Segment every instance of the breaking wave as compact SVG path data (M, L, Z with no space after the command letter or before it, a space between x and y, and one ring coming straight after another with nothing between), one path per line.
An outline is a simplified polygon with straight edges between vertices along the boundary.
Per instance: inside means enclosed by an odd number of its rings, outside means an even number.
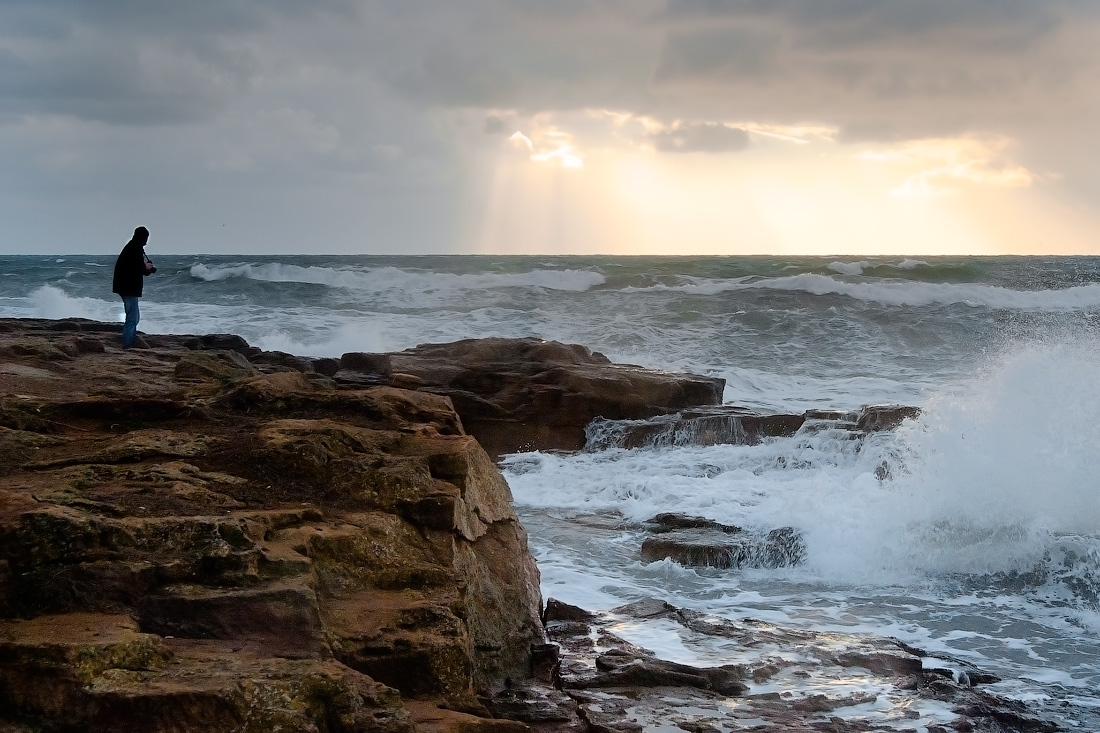
M962 305L1000 309L1065 311L1100 308L1100 284L1093 283L1060 289L1034 290L1016 290L999 286L962 283L935 283L898 280L874 282L850 282L830 276L810 273L769 279L711 280L703 280L671 286L657 285L646 289L684 292L699 295L709 295L748 290L771 290L804 292L815 296L840 295L866 302L895 306Z
M43 285L28 294L26 312L15 314L19 316L50 319L81 318L110 322L125 320L121 301L105 301L97 298L72 296L54 285Z
M276 263L211 266L198 262L190 268L191 277L212 283L237 278L259 281L314 284L359 291L381 291L402 290L410 292L434 294L467 290L485 290L505 288L534 288L550 290L581 292L604 283L604 276L596 272L581 270L533 270L517 273L449 273L407 270L389 266L359 269L344 269Z

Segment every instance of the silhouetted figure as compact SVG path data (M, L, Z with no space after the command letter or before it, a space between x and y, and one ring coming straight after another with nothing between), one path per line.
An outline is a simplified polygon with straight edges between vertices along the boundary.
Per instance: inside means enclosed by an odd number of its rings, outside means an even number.
M150 234L145 227L140 226L135 229L133 237L124 247L116 261L113 278L113 292L121 296L125 310L125 321L122 333L122 348L131 348L135 343L138 323L140 318L139 301L143 291L143 278L157 271L152 262L145 254L144 249Z

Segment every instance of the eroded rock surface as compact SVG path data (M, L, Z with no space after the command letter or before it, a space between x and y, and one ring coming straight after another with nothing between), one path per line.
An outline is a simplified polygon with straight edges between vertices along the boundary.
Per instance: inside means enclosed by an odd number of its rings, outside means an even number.
M752 531L716 522L707 518L673 513L662 513L643 523L650 536L643 540L640 550L641 559L647 563L668 558L682 565L736 569L745 567L774 568L798 565L805 560L805 543L800 534L790 526L764 531Z
M398 353L384 354L348 353L341 358L336 380L351 383L366 381L402 382L451 399L465 426L493 456L525 450L576 450L585 446L585 427L596 417L615 420L642 419L692 407L721 404L724 385L723 379L696 375L663 372L610 362L606 357L581 346L529 338L513 339L491 338L421 346Z
M116 326L75 321L0 321L0 724L52 730L358 731L465 730L523 725L490 719L478 697L530 673L531 645L543 643L538 575L504 479L443 396L382 386L340 389L309 360L255 350L236 337L143 336L146 348L121 351Z
M87 321L0 321L0 731L353 731L451 733L576 733L620 731L977 731L1056 730L1021 706L980 688L996 679L955 659L926 665L921 653L892 640L782 628L755 620L716 618L651 599L597 614L550 600L540 620L538 577L506 485L450 400L485 411L484 435L535 436L539 447L579 447L576 430L594 409L583 396L605 388L605 415L636 419L720 398L721 382L659 375L647 383L634 367L619 369L580 347L508 342L526 367L496 369L499 340L462 345L466 361L448 367L446 353L426 348L427 369L393 355L346 355L343 360L306 358L255 349L235 335L142 336L143 349L118 350L118 326ZM686 650L698 639L721 640L721 659L663 659L625 637L650 624L679 635ZM689 517L664 521L665 534L698 530L737 535L736 529ZM879 412L854 430L882 429L896 418ZM845 416L812 415L808 421L846 420ZM548 405L552 420L534 414Z
M547 604L546 628L551 639L561 646L555 684L576 703L579 715L590 730L622 733L648 730L729 731L853 733L857 731L1055 731L1058 727L1031 714L1022 703L996 696L980 686L999 681L959 660L950 660L956 669L926 668L922 652L888 638L784 628L754 619L731 620L673 606L650 598L603 613L589 613L551 599ZM699 657L686 662L664 660L624 638L625 633L678 637L686 654L698 649ZM546 707L546 701L533 691L512 692L512 716L522 716L515 699L522 697ZM720 659L707 659L708 651L720 648Z
M626 449L686 445L755 445L769 438L821 433L827 431L842 439L859 439L872 432L895 429L907 419L914 419L920 415L920 408L898 405L870 405L851 412L813 410L798 414L765 414L733 405L719 405L682 410L645 419L614 419L604 416L592 422L587 429L587 447L596 449L619 448Z

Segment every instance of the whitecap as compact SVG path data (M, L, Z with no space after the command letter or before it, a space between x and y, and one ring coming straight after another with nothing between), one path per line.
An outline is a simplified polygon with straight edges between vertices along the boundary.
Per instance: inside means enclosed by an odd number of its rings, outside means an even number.
M895 266L899 269L913 269L924 266L929 266L928 262L921 260L907 258L903 260Z
M872 263L865 261L853 262L849 263L836 261L828 265L828 269L843 275L855 276L862 274L863 270Z
M583 292L604 283L606 278L598 272L586 270L549 270L537 269L519 273L496 273L488 272L463 274L410 270L387 266L374 268L349 269L276 263L214 266L196 262L190 269L191 277L210 282L239 278L259 281L316 284L375 294L385 293L393 301L422 302L431 295L431 302L436 303L443 299L458 297L464 292L497 290L503 288L520 288Z
M73 318L84 318L108 322L125 320L121 301L106 301L95 298L71 296L62 289L52 285L44 285L29 293L29 317L50 319Z

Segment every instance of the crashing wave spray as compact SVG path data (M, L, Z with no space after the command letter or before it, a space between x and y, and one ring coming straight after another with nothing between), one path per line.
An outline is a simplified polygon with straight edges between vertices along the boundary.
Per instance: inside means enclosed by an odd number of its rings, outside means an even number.
M846 547L842 558L868 570L933 574L1033 574L1037 580L1068 575L1090 577L1100 571L1095 562L1100 541L1100 502L1096 479L1100 469L1100 340L1089 338L1033 343L1018 347L986 373L977 376L964 390L932 400L921 419L900 429L890 462L893 477L880 488L891 500L856 491L854 498L867 499L863 531L854 536L818 538Z

